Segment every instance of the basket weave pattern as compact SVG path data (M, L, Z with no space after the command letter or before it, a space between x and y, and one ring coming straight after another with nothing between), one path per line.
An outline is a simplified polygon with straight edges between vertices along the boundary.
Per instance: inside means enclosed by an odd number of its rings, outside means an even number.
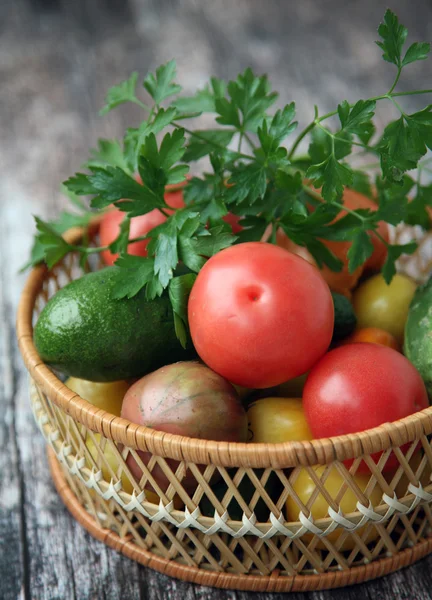
M138 560L148 563L148 553L163 560L172 574L211 585L221 585L217 578L235 574L236 580L228 586L246 589L264 589L255 582L278 578L279 586L266 585L265 589L312 589L347 584L347 574L357 572L355 580L366 579L409 563L430 550L429 538L432 526L432 450L431 446L432 408L397 422L368 431L337 438L280 444L241 444L195 440L149 430L95 408L66 387L39 359L32 342L32 324L50 297L69 281L82 274L76 256L68 256L50 272L41 266L33 271L23 294L18 317L18 336L23 357L32 377L31 404L36 421L61 467L62 477L86 519L91 518L99 529L110 530L130 548L136 548ZM432 239L424 238L422 251L402 268L417 276L429 274L430 264L424 250ZM305 505L296 492L295 481L306 470L315 488ZM327 517L314 520L311 508L320 495L328 505ZM359 487L355 477L362 461L369 466L369 478L366 486ZM355 512L344 514L339 504L347 493L354 498ZM400 466L389 474L382 470L391 453L397 457ZM288 496L297 508L297 521L287 521L286 504ZM129 468L132 457L143 471L139 482L134 478ZM336 486L325 485L329 477L341 482ZM395 559L388 568L375 568L391 559ZM380 450L381 455L377 464L370 456ZM139 557L140 551L147 553L146 561ZM300 587L293 586L294 580L303 581ZM409 548L420 549L406 556ZM370 497L382 499L373 505ZM347 467L346 459L354 459Z

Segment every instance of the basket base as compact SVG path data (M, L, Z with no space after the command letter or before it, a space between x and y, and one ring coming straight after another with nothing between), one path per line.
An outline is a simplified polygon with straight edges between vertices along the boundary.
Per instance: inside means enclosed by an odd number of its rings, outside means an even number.
M320 590L347 586L377 578L412 564L432 552L432 539L426 539L412 547L399 552L396 556L381 559L364 566L353 567L345 571L322 573L314 575L280 576L278 570L269 576L246 575L214 572L183 565L160 557L139 547L130 541L122 538L112 531L100 527L95 520L78 501L68 484L63 474L62 469L53 451L48 446L48 461L55 486L66 507L75 519L95 538L128 557L145 566L172 577L202 585L226 589L261 592L294 592Z

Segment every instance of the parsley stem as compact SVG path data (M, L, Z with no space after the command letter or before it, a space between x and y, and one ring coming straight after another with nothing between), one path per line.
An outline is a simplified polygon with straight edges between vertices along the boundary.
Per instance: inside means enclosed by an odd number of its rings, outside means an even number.
M389 94L388 98L399 111L400 112L402 116L406 117L406 114L401 107L397 101L390 95Z
M391 87L387 95L390 96L395 88L398 82L402 71L402 67L400 66L399 65L397 74L392 86Z
M368 220L367 218L357 213L353 210L347 207L343 204L332 200L331 204L350 214L355 216L357 219L363 223ZM303 189L305 193L314 199L321 202L325 202L321 195L310 188L307 184L303 184ZM387 247L390 245L380 233L376 230L372 229L368 229L368 231L383 242Z
M256 149L257 146L256 145L247 133L244 133L244 136L246 140L249 144L252 149Z
M109 245L93 247L79 246L70 245L70 251L77 251L83 254L94 254L102 252L110 249ZM137 242L142 241L148 239L148 234L140 236L128 240L128 245Z
M319 123L329 118L338 114L338 110L334 110L319 117L317 117L308 125L303 130L297 137L288 155L288 159L291 159L295 153L299 145L306 135ZM400 73L390 91L386 94L377 96L370 98L371 101L377 101L387 99L393 100L391 98L398 97L425 94L432 94L432 89L409 91L393 92L393 90L398 81ZM397 105L402 114L404 114L401 108ZM350 109L354 106L350 104Z
M239 135L238 146L238 152L241 152L242 143L243 139L243 134L241 131Z
M392 93L391 95L394 97L404 96L417 95L424 94L428 94L432 93L432 89L427 89L425 90L409 91Z
M374 150L373 148L365 144L351 140L345 139L341 137L336 134L334 134L330 131L317 122L316 126L323 130L325 133L333 139L333 149L334 147L334 141L336 140L340 142L361 147L371 152L375 151Z
M216 147L224 151L227 151L227 147L223 145L208 139L208 138L177 123L173 122L171 124L178 129L183 129L187 133L192 136ZM240 158L243 158L249 160L255 160L255 157L236 151L229 151L236 155Z
M137 98L132 98L131 101L139 106L145 110L149 111L151 110L149 106L142 102Z
M313 120L297 137L288 155L288 159L290 160L292 158L301 142L311 130L315 127L317 121Z

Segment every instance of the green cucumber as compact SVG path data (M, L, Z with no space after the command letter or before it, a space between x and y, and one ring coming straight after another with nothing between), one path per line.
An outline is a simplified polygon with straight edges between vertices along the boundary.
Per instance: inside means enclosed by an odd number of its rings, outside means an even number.
M145 300L145 290L141 290L133 299L112 299L112 292L121 270L114 266L89 274L68 284L54 295L41 312L34 331L34 340L37 351L44 362L67 375L93 381L110 381L140 377L167 364L196 357L191 342L185 351L182 347L175 333L172 308L169 299L166 295L151 301Z

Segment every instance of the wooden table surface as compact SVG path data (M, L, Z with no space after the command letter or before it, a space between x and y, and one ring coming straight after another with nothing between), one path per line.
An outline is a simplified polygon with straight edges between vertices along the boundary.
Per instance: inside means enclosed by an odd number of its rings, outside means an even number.
M339 100L372 96L389 88L393 74L392 67L383 62L373 40L389 0L235 0L121 0L0 0L0 330L0 600L103 599L246 599L250 594L209 589L175 581L140 566L91 538L69 515L55 492L48 470L44 444L31 416L28 398L28 378L17 349L14 327L16 307L25 276L16 274L27 257L34 228L31 214L54 216L65 203L59 192L59 183L76 170L98 138L120 135L126 123L135 120L137 113L128 109L97 118L107 88L137 70L142 74L174 56L178 61L179 79L190 93L211 74L230 78L249 65L259 72L268 72L284 101L297 100L299 121L307 123L317 102L322 111L333 110ZM294 600L364 599L432 599L432 556L407 569L378 581L340 590L292 595ZM432 3L428 0L392 0L392 7L409 30L412 41L432 39ZM430 86L431 72L430 61L407 67L400 87ZM415 98L405 104L409 110L417 107ZM256 600L263 600L271 595L255 594Z

